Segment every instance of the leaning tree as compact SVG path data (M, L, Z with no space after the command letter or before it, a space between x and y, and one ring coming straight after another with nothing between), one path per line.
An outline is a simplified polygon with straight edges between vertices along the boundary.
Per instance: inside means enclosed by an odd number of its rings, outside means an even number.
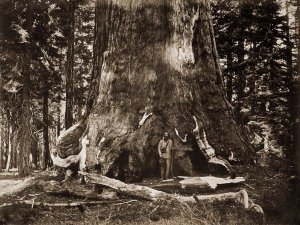
M67 130L58 140L55 150L55 156L60 165L68 166L73 159L78 160L79 156L86 160L87 166L101 164L102 173L111 176L122 178L134 175L140 176L149 173L154 174L158 172L158 159L157 146L162 134L166 131L170 133L174 142L175 150L174 170L178 173L191 173L204 163L193 145L183 143L175 133L175 127L181 135L188 134L195 126L193 116L204 126L208 141L218 154L223 155L231 151L240 159L245 162L250 159L253 152L246 134L235 122L233 116L231 108L225 97L211 19L209 0L97 0L95 14L94 65L87 113L84 120Z

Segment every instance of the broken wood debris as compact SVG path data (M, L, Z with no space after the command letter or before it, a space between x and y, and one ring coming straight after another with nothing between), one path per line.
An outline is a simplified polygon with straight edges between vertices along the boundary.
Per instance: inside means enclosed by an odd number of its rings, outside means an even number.
M242 177L237 177L233 179L229 178L223 178L211 176L195 177L178 176L174 179L171 179L167 180L160 184L158 184L151 186L152 188L168 192L173 191L185 190L185 191L189 189L194 193L195 192L204 192L218 190L223 188L221 187L233 187L244 183L245 179Z
M206 201L211 202L218 201L222 201L230 199L234 200L237 202L242 203L246 210L249 208L249 200L247 192L243 190L236 192L230 192L219 194L203 195L185 196L170 194L148 187L134 184L127 184L121 181L117 180L93 173L79 172L81 174L85 176L93 183L109 187L117 191L116 192L135 197L145 199L152 201L165 200L176 200L182 203L197 203L197 201Z
M70 207L85 206L91 206L105 204L109 204L112 202L110 201L86 201L74 202L70 202L64 203L66 202L60 203L55 203L39 202L32 200L21 200L23 201L19 201L11 203L5 203L1 205L0 204L0 209L6 207L7 207L15 205L24 205L37 206L56 207ZM123 203L121 202L117 201L120 203Z

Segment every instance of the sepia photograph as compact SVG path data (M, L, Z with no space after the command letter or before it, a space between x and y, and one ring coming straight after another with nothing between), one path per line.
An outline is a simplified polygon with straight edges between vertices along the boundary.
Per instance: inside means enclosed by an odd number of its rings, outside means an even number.
M300 225L300 0L0 0L0 225L206 225Z

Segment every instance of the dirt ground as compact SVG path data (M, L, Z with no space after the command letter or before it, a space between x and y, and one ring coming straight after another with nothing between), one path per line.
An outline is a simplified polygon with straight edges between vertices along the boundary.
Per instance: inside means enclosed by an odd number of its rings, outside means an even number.
M238 190L242 188L246 189L251 199L262 207L265 213L265 222L259 214L245 210L238 204L230 201L210 204L206 203L196 205L190 204L180 204L176 202L153 202L142 200L134 199L127 196L120 196L115 200L103 200L98 206L70 207L51 207L23 205L18 204L1 209L0 214L0 224L86 224L279 224L292 224L289 220L292 198L290 194L293 190L293 184L284 167L273 168L254 166L235 166L238 176L243 176L247 179L245 185L228 190L222 190L221 192ZM26 189L14 195L4 196L0 197L0 204L15 202L18 200L29 200L37 202L57 203L83 201L90 201L86 199L80 199L70 196L53 196L46 194L39 186L35 186ZM148 178L139 184L144 185L151 185L159 182L158 178ZM10 180L10 182L15 182L16 176L0 175L0 180Z

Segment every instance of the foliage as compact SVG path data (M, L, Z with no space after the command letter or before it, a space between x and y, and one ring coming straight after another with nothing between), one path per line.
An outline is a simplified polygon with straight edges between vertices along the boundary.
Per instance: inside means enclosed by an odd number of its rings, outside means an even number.
M291 135L292 131L291 114L291 106L294 93L294 76L292 68L291 59L292 55L291 48L293 44L289 36L289 28L286 15L282 15L280 3L275 0L235 1L214 0L212 9L214 26L218 51L221 59L228 100L233 105L237 119L241 124L245 125L251 121L262 122L271 128L271 137L278 145L287 149L291 149ZM267 133L267 131L260 127L260 132Z
M30 108L32 120L30 119L32 138L41 137L41 131L45 123L45 119L42 112L44 104L43 100L45 93L49 99L49 126L51 136L53 136L53 131L61 129L55 127L60 115L57 109L61 107L61 103L64 99L64 78L65 74L64 63L66 56L67 36L69 31L67 17L69 1L51 0L42 1L32 0L33 11L31 16L33 21L33 26L29 31L27 27L28 19L26 13L28 9L27 1L13 0L5 0L0 2L0 15L1 19L0 40L1 45L0 50L0 72L1 112L3 121L0 123L7 124L7 122L13 126L13 133L17 132L21 123L20 118L22 102L22 91L25 63L27 59L26 50L29 45L31 50L30 65ZM83 107L84 103L84 93L87 88L89 74L91 70L92 49L93 25L93 1L78 1L77 11L78 27L76 34L76 63L75 70L77 74L76 80L77 86L74 98L81 100L76 102ZM16 84L20 85L15 88ZM51 144L53 145L54 137Z

